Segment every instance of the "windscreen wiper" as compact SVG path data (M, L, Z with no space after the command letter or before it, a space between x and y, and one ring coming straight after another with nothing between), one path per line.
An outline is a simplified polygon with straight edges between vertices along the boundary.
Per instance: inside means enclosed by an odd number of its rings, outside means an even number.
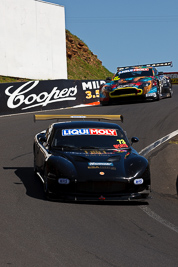
M80 147L80 149L103 149L101 147L91 146L84 146Z
M66 149L80 149L78 147L71 145L56 145L58 146L53 146L54 149L63 149L61 150Z

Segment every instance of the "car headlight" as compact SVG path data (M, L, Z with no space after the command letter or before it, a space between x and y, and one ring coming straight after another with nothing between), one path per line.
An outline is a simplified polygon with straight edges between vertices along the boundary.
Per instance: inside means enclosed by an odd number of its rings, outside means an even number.
M134 179L134 183L135 185L139 185L143 184L144 180L141 178L136 178L138 179Z
M58 181L59 184L64 184L62 185L66 184L66 185L70 183L70 180L66 178L59 178Z
M142 85L143 87L147 87L151 84L148 82L144 83Z
M112 88L109 86L105 87L104 89L109 92L112 91Z

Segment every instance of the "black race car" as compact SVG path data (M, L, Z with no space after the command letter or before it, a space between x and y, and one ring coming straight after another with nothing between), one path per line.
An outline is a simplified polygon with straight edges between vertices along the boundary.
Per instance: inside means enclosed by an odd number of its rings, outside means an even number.
M87 118L96 118L97 115L70 116L68 115L62 116L54 115L35 115L36 120L60 118L80 118L76 121L64 122L59 122L51 124L48 129L37 134L34 139L34 171L41 179L44 185L44 191L48 199L52 199L67 200L71 201L76 200L125 200L140 199L148 197L150 190L150 172L148 160L141 156L133 149L124 132L118 124L114 123L94 121L80 121L79 119ZM100 118L116 120L117 119L122 120L122 116L118 115L101 115ZM133 137L131 143L139 141L137 137Z

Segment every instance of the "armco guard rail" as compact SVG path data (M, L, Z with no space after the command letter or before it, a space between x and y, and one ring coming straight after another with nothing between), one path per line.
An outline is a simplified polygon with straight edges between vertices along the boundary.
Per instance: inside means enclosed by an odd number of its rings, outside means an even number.
M106 82L103 80L50 80L48 81L32 81L24 82L8 83L4 83L0 84L0 115L7 115L28 112L40 111L54 109L64 108L74 106L80 104L86 104L98 101L99 99L99 89L101 84Z

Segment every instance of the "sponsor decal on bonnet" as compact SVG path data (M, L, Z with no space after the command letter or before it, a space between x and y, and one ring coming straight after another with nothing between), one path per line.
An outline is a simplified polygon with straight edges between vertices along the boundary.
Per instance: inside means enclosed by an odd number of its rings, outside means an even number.
M91 166L113 166L113 163L107 162L89 162L88 165Z

